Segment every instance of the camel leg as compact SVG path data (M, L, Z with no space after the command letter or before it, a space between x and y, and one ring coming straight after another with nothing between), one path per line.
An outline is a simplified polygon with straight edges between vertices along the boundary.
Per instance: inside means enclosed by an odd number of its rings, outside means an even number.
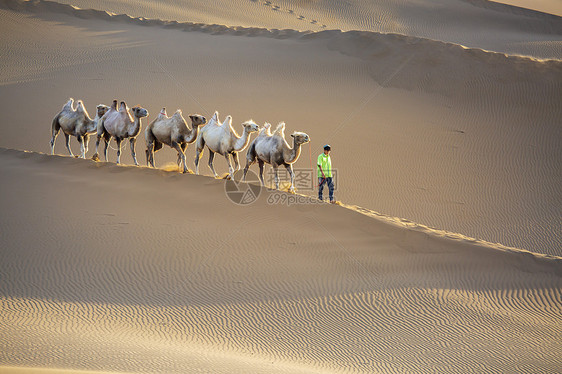
M240 166L239 161L238 154L237 152L233 152L232 155L232 157L234 161L235 167L234 165L234 170L236 171L240 170Z
M265 186L263 175L264 167L264 161L263 161L260 159L258 159L258 161L260 172L259 176L261 183L262 187Z
M288 172L290 176L290 185L289 192L295 193L294 182L294 174L292 166L292 164L285 164L285 167Z
M194 160L196 171L196 175L199 175L199 161L202 155L202 150L197 149L196 152L196 156Z
M194 161L196 169L196 175L199 175L199 161L202 156L202 155L204 148L205 142L202 136L197 137L196 152L196 156Z
M85 158L84 140L82 136L78 135L76 137L80 145L80 158Z
M101 139L101 137L102 136L98 135L96 140L95 153L92 158L93 160L99 159L99 155L98 150Z
M120 138L116 138L117 148L117 159L116 164L120 164L121 147L122 139Z
M136 156L135 146L136 144L136 138L131 138L130 141L131 154L133 159L136 166L139 166Z
M146 163L147 167L150 166L155 167L154 164L154 143L151 141L147 141L147 148L145 152L146 154Z
M172 142L171 144L172 148L176 149L178 153L178 158L182 163L183 161L183 173L187 173L188 171L186 164L185 155L180 146L177 142ZM179 161L178 163L178 167L180 165Z
M208 165L211 170L213 173L215 178L219 176L218 175L215 171L213 164L214 157L216 153L209 149L209 158Z
M188 143L183 143L179 146L181 146L181 153L184 155L182 160L182 155L181 157L179 150L178 153L177 163L178 167L179 167L183 159L184 161L185 157L185 152L187 148ZM184 163L185 165L185 160Z
M250 166L255 162L247 159L247 162L243 172L243 181L246 181L246 176Z
M227 162L228 167L229 171L229 176L231 180L233 179L233 175L234 169L232 167L230 159L230 154L225 152L224 156Z
M60 125L58 121L58 116L54 118L52 124L52 136L50 141L51 151L51 155L54 155L54 148L56 139L60 130Z
M146 149L145 153L146 157L146 163L147 167L150 166L155 167L154 163L154 159L155 145L156 139L152 133L152 131L148 130L145 134Z
M246 165L244 169L243 180L246 181L246 175L249 168L253 163L255 163L257 157L256 156L254 144L252 142L252 144L248 150L246 157Z
M88 151L89 140L89 134L85 134L83 137L83 142L85 151L84 156L85 159L85 155Z
M70 156L73 157L75 157L74 156L70 147L70 137L69 135L65 133L66 146Z
M278 165L272 163L273 170L274 170L275 187L278 191L279 187L279 183L278 170Z
M109 143L111 139L111 137L110 137L105 134L104 134L103 138L105 143L104 154L104 158L107 163L108 160L108 149Z
M103 120L102 120L98 123L97 128L97 133L95 153L92 157L93 160L99 160L99 154L98 150L101 139L101 138L105 136L105 130Z

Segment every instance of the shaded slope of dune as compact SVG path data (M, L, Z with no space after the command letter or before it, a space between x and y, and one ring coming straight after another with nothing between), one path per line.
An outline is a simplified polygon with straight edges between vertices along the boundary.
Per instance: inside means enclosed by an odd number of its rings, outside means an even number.
M392 223L383 218L374 219L342 207L314 204L288 206L267 204L267 190L250 206L236 206L225 197L224 181L202 177L3 149L0 153L1 191L1 214L0 287L0 364L132 372L142 371L175 373L205 370L216 372L348 372L361 373L417 371L555 371L560 365L560 331L562 259L470 241L464 238Z

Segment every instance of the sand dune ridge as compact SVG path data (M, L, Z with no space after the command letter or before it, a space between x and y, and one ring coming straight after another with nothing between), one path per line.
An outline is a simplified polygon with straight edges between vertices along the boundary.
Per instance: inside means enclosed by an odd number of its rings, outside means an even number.
M453 48L453 51L475 51L468 55L474 57L482 54L495 53L510 58L505 53L493 52L475 48L467 48L460 45L414 36L408 36L400 34L353 30L349 31L335 30L313 31L302 31L290 29L272 29L260 27L248 27L217 24L209 24L140 17L134 17L127 14L119 14L97 9L83 9L75 6L48 0L31 1L27 0L0 0L0 6L7 9L32 12L46 12L61 13L85 19L95 19L116 22L121 22L144 26L155 26L186 31L196 31L219 35L231 35L268 37L280 39L305 37L312 38L318 37L322 38L337 39L335 44L342 46L337 41L341 35L345 43L356 41L361 47L361 58L378 51L363 47L369 44L366 40L376 43L382 42L386 47L391 43L401 42L416 52L423 50L429 55L433 55L445 49L450 54L452 46L456 45L458 49ZM478 1L476 4L494 9L499 8L503 10L512 8L519 9L516 13L539 17L549 24L541 33L557 35L562 34L562 17L502 4ZM530 57L518 56L517 59L534 59ZM357 48L352 45L345 49L348 54L351 48ZM386 37L391 39L385 43ZM428 47L432 48L428 52Z

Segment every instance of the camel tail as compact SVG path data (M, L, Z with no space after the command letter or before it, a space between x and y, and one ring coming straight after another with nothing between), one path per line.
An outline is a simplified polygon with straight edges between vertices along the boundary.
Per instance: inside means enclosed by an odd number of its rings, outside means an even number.
M58 134L61 127L59 122L59 118L60 114L57 114L54 118L52 122L52 127L50 143L51 152L52 156L54 153L54 149L56 138Z
M157 140L157 139L152 132L152 126L150 125L146 128L145 133L145 138L148 149L149 143L151 143L152 141L154 148L154 152L157 152L158 150L162 149L163 145L164 144Z
M52 121L52 130L51 135L54 136L58 133L60 129L59 116L60 115L56 115Z
M156 140L155 139L154 146L154 151L156 152L161 149L162 149L163 145L164 144L160 142Z

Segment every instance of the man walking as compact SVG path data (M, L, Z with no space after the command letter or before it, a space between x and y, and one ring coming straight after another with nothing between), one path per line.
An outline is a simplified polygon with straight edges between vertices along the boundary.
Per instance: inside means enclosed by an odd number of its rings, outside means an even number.
M330 203L335 203L333 194L334 188L332 177L331 159L329 154L331 149L330 145L324 145L324 152L318 156L317 167L318 165L318 175L319 183L318 199L323 201L323 189L325 184L327 184L329 191L329 195Z

